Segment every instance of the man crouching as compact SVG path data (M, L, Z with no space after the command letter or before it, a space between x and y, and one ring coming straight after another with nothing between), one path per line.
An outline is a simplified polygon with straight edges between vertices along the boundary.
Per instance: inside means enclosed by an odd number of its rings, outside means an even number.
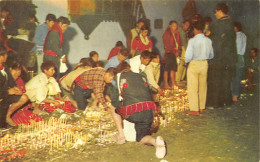
M135 123L136 137L136 141L146 145L153 145L156 149L156 157L160 159L166 155L166 147L163 139L160 135L155 139L150 135L150 131L154 118L153 112L156 108L156 104L154 103L153 98L150 92L147 81L146 77L141 75L142 74L135 73L130 70L130 66L127 62L123 62L118 65L117 70L118 73L117 76L118 98L111 98L113 106L117 107L116 112L122 116L122 117L130 122Z

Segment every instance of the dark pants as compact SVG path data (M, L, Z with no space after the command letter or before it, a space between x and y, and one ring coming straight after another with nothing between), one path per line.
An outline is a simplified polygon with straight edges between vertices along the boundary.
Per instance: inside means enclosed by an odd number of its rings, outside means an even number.
M135 123L136 137L136 141L141 141L144 136L149 135L150 135L150 131L153 121L154 117L153 114L153 110L146 110L148 111L144 111L132 114L125 120L128 120L130 122Z
M2 101L1 103L0 101L0 112L1 110L0 117L0 128L4 128L7 127L6 118L7 113L9 106L6 102Z
M1 111L0 116L0 128L4 128L7 127L6 118L6 117L8 110L9 106L13 103L17 102L20 98L21 96L14 95L10 95L9 97L8 95L8 98L0 102L0 113Z
M85 109L87 105L88 104L86 100L91 97L91 93L93 93L93 90L91 89L83 89L77 85L76 84L74 91L74 99L75 99L77 103L78 109L82 110L86 110Z
M220 107L224 107L222 106L226 105L228 106L232 104L232 97L231 88L232 78L234 73L234 69L230 66L215 66L209 65L208 74L208 82L207 101L207 106Z
M241 84L242 76L244 69L244 67L240 68L238 67L236 70L236 76L233 78L232 83L232 96L234 96L239 97L240 93L240 88Z

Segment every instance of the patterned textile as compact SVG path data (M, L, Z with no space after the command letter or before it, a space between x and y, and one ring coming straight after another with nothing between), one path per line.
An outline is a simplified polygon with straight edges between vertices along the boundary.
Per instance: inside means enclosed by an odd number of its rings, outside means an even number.
M156 104L152 101L146 101L148 102L143 102L134 104L127 106L122 107L118 109L116 109L116 112L121 115L126 119L132 114L135 113L144 111L151 110L151 109L156 111L157 109L157 108Z

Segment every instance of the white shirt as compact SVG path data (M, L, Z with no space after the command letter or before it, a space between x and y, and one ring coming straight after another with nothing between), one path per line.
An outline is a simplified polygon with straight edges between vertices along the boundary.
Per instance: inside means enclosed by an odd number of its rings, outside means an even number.
M203 34L202 33L200 34L195 35L195 37L191 38L188 43L187 49L185 53L185 62L187 63L193 60L206 60L211 59L215 56L214 55L212 44L212 41L207 37Z
M236 32L236 38L237 52L238 55L243 55L245 54L246 46L247 37L246 36L243 32Z
M139 56L136 56L132 58L129 60L132 72L137 73L143 72L144 71L146 66L142 64L141 63L141 55L137 55Z
M25 85L26 89L26 94L29 98L31 102L41 103L47 97L49 90L48 85L50 84L54 85L51 87L54 87L57 92L61 92L59 85L55 79L56 78L51 77L48 79L46 75L44 73L40 73L34 77Z
M150 62L149 65L147 65L144 71L146 73L149 84L153 87L157 89L159 88L158 81L159 81L160 73L160 64L158 63Z

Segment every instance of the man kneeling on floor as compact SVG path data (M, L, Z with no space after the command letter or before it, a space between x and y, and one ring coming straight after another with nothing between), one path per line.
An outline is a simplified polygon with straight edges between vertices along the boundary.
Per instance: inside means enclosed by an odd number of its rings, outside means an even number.
M118 97L111 98L113 106L117 107L116 112L122 116L122 117L130 122L135 123L136 136L136 140L142 144L149 145L153 145L156 149L156 158L163 158L166 154L166 147L163 138L159 135L155 140L150 134L150 130L153 122L154 116L152 111L156 109L156 105L153 100L147 81L146 77L141 75L142 74L135 73L130 70L130 66L127 62L123 62L118 65L117 70L118 73L117 76ZM123 101L121 105L120 100Z
M39 74L34 77L25 85L26 89L26 93L24 93L21 97L18 102L14 103L9 107L8 112L6 118L7 123L12 126L16 126L16 125L11 118L11 115L18 109L30 100L31 102L35 102L34 112L35 114L39 114L44 113L39 109L41 102L55 104L53 105L59 107L62 105L61 104L58 100L47 98L49 90L49 86L53 86L52 91L56 91L58 94L60 100L62 100L60 92L61 92L58 84L53 76L55 73L55 65L53 62L47 61L43 63L42 63L41 67L42 73Z

